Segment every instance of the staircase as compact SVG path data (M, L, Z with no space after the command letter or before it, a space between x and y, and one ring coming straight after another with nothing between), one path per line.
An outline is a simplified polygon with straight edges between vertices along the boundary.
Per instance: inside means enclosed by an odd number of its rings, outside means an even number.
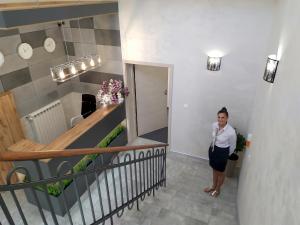
M81 149L68 149L68 151L60 151L56 150L44 152L24 152L20 153L4 152L0 152L0 161L8 162L17 161L26 161L33 162L35 166L35 171L30 171L25 167L16 167L7 175L7 185L0 185L0 202L2 213L0 209L0 225L15 225L65 224L79 224L102 224L106 223L114 224L116 219L124 214L125 211L133 209L139 210L142 203L147 197L155 196L159 187L166 186L166 150L167 144L147 145L105 148ZM87 161L72 168L68 164L67 160L61 163L57 169L57 176L44 178L43 174L39 161L42 159L63 157L67 159L78 155L87 157ZM19 183L12 183L11 179L16 173L23 174L25 178L23 182ZM105 162L105 154L113 154L113 158L110 162ZM30 204L25 200L25 196L33 204ZM31 176L38 173L38 177Z

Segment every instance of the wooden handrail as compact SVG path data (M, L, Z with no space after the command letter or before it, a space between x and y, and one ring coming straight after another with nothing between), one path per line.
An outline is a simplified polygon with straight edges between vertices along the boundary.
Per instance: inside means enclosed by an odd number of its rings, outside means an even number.
M69 157L75 156L86 155L105 153L120 152L134 150L140 150L144 149L164 147L168 146L168 144L151 144L153 145L149 145L127 146L112 147L104 148L90 148L72 149L60 150L38 151L26 151L18 152L4 151L0 152L0 161L19 161L34 160L54 158Z

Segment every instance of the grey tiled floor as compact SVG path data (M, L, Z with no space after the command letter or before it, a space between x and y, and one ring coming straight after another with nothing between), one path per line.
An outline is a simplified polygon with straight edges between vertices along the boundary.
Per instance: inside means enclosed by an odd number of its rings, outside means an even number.
M236 201L237 185L237 179L227 179L220 196L216 198L211 197L202 191L206 186L210 184L211 176L211 172L207 161L193 158L176 153L168 152L167 157L167 187L158 189L155 196L147 196L143 202L139 202L141 210L137 211L135 205L132 210L125 209L124 215L120 218L114 217L114 224L119 225L158 225L162 224L167 225L192 225L196 224L203 225L237 225ZM43 224L38 217L38 212L35 206L27 203L23 192L18 191L17 195L21 198L21 206L27 216L29 216L29 225L39 225ZM91 212L87 192L81 198L83 204L83 208L86 213L87 225L92 222ZM100 218L100 208L98 203L96 183L91 186L92 196L95 207L96 217ZM83 224L80 216L78 205L76 205L71 209L74 225L79 225ZM22 224L19 218L19 216L11 199L9 199L7 194L4 194L4 199L8 202L8 207L14 209L13 216L17 224ZM139 138L133 143L134 145L156 143L153 141ZM59 224L68 225L68 220L66 215L65 218L58 217ZM49 225L52 222L50 214L45 212ZM7 224L1 219L5 216L0 208L0 217L3 225ZM107 204L103 206L107 211ZM101 186L106 184L101 181ZM109 220L104 224L110 224Z
M158 225L162 224L167 225L192 225L196 224L203 225L237 225L236 199L237 187L237 178L226 179L221 195L216 199L203 192L203 189L210 184L211 176L211 171L207 161L201 159L197 159L175 153L169 152L167 158L167 187L161 189L157 192L155 197L147 197L141 204L140 211L134 210L128 211L119 219L115 221L119 225Z

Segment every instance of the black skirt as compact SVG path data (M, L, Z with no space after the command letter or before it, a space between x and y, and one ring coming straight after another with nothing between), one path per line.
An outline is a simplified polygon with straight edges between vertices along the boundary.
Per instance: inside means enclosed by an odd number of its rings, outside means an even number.
M211 167L215 170L219 171L220 172L224 172L227 164L227 161L229 157L229 147L225 148L221 148L216 146L214 147L214 151L212 151L212 145L209 149L209 163Z

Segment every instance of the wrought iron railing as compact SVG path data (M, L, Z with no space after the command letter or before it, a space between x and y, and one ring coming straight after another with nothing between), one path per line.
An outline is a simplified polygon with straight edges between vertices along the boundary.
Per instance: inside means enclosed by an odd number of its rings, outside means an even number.
M139 210L140 202L144 200L146 196L155 195L156 190L161 186L166 186L166 149L167 145L150 145L146 146L117 147L102 149L90 149L86 151L89 155L99 154L83 171L77 172L72 168L67 161L62 162L57 169L57 176L54 177L44 178L39 159L49 157L48 155L35 156L33 162L38 176L37 180L32 178L32 171L25 167L21 166L15 168L7 175L7 185L0 186L0 202L2 213L0 209L0 225L14 225L57 224L97 224L114 223L114 218L122 216L126 208L131 209L135 206ZM28 154L15 158L7 152L3 155L0 154L0 161L7 161L28 159ZM24 181L12 185L10 181L12 176L17 173L21 173L25 175ZM109 162L105 162L105 154L114 154L112 158ZM68 151L68 153L60 151L55 157L60 157L73 151ZM59 190L54 197L52 192L55 187ZM80 150L74 150L75 154L80 155ZM32 204L27 203L29 200Z

